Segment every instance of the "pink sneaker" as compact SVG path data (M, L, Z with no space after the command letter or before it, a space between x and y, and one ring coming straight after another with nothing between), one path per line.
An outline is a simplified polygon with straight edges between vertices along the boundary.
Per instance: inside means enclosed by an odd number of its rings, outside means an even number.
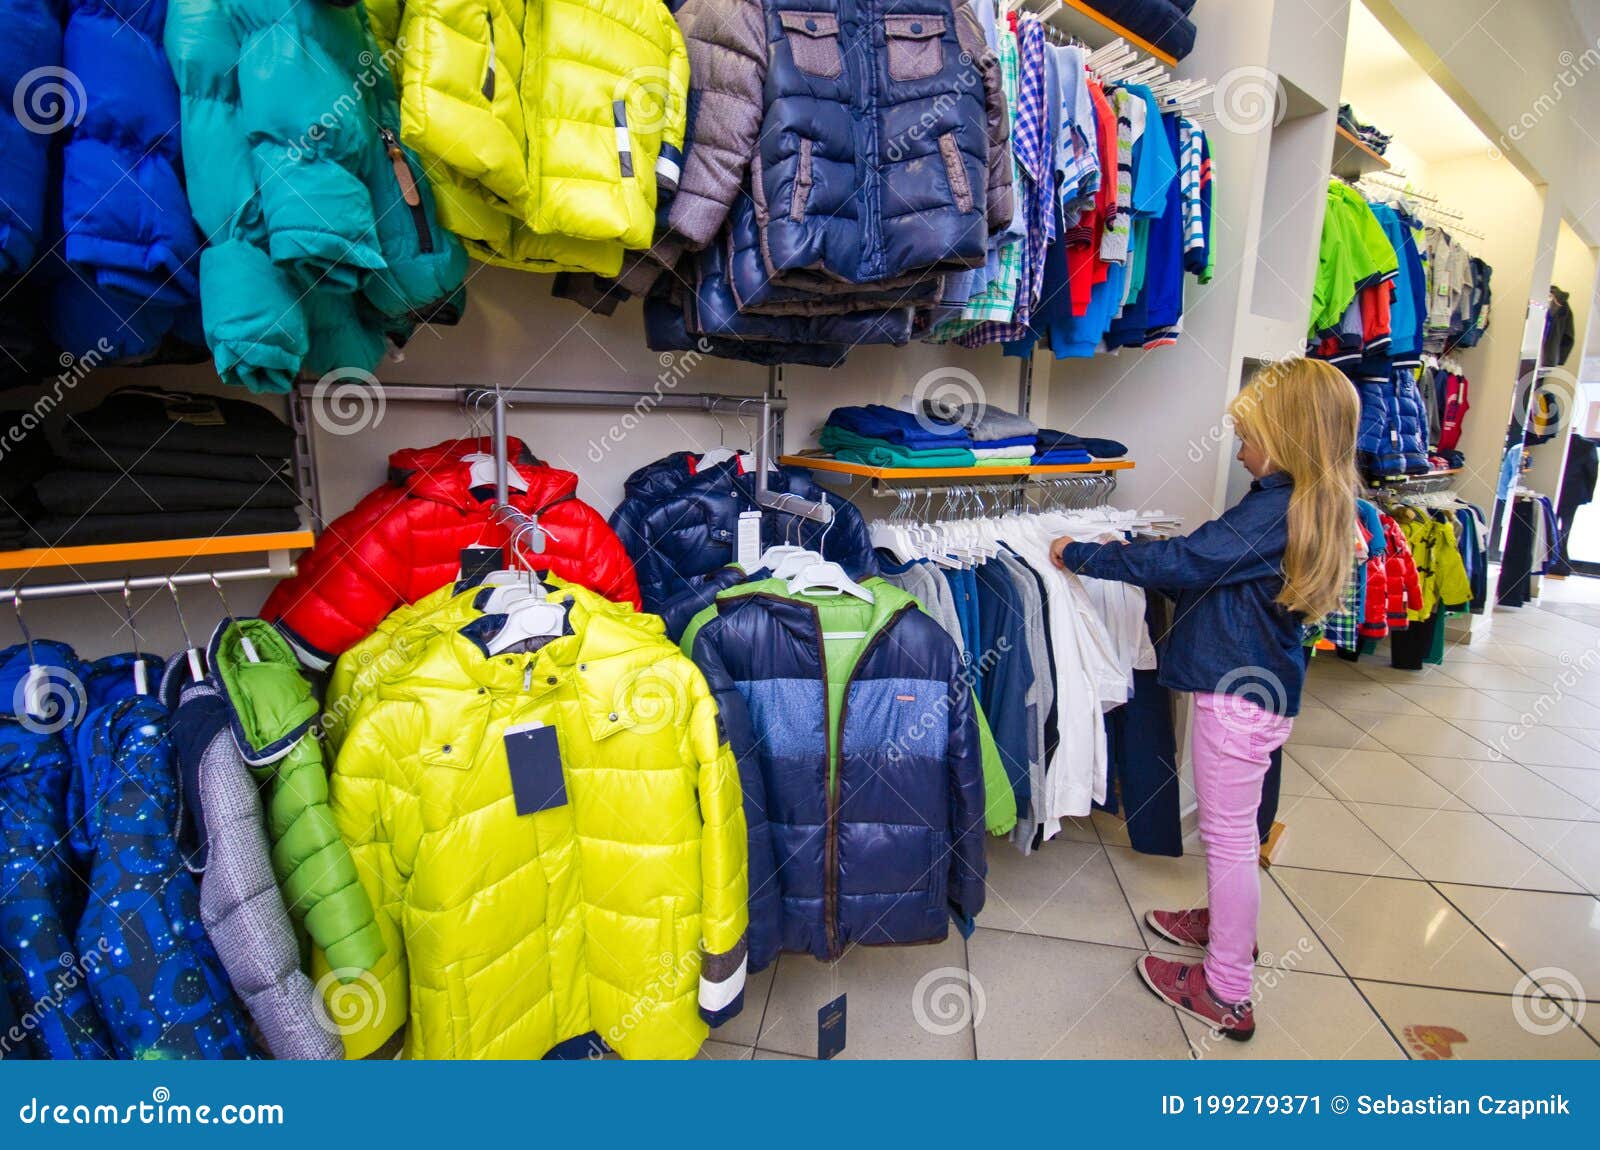
M1232 1004L1223 1002L1210 991L1202 965L1176 962L1148 954L1136 961L1136 969L1148 987L1176 1009L1207 1024L1214 1031L1236 1041L1248 1041L1255 1032L1252 1004L1248 1001Z
M1207 948L1209 940L1209 910L1203 907L1178 911L1154 910L1147 912L1145 923L1157 934L1179 945L1203 950ZM1255 946L1253 958L1260 959L1259 946Z

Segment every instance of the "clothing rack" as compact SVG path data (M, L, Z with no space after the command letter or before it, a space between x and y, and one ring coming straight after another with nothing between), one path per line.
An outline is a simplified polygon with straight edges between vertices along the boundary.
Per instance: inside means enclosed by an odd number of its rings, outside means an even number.
M1420 495L1450 492L1456 487L1456 475L1453 471L1445 473L1422 475L1410 478L1385 480L1373 486L1369 493L1375 498L1399 498L1410 495Z
M24 601L60 598L91 594L98 595L131 591L233 582L266 579L283 579L296 573L294 563L279 563L251 567L199 572L184 572L171 574L19 586L0 591L0 597Z

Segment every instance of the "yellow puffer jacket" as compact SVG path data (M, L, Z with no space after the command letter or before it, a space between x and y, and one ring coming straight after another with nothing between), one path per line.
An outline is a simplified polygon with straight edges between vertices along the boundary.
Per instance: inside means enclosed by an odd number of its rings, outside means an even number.
M387 949L366 986L329 986L329 1015L341 1023L348 1056L364 1058L405 1025L404 1053L411 1058L538 1058L559 1044L594 1033L626 1058L693 1057L713 1023L732 1016L743 1003L747 888L746 833L737 768L701 672L664 637L660 618L625 611L578 587L551 598L567 600L570 631L534 652L488 655L485 646L496 621L454 601L440 609L470 620L407 646L371 688L345 732L332 779L331 804L378 914ZM505 744L507 730L532 724L556 729L566 803L518 815Z
M434 184L440 219L482 261L540 271L585 270L611 276L619 270L624 249L648 249L653 238L658 184L675 189L682 156L689 64L681 31L662 0L366 0L375 33L401 78L401 137L422 157Z

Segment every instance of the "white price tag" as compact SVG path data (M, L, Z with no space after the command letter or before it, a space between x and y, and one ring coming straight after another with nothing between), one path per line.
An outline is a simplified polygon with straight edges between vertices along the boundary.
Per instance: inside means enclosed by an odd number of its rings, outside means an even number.
M754 570L759 562L761 552L760 539L761 515L759 511L746 511L740 513L737 531L736 563L747 572Z

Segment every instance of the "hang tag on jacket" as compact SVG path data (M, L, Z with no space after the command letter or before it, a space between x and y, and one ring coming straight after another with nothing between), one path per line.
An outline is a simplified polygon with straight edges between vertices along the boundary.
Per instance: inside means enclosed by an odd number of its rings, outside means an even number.
M817 1056L818 1060L828 1060L843 1052L846 1042L847 994L842 994L818 1010L818 1033Z
M505 553L503 547L477 546L461 548L459 555L459 581L470 586L475 586L491 573L505 568Z
M759 511L744 511L739 514L737 532L736 563L747 572L754 571L759 565L761 515Z
M529 815L565 805L568 801L562 768L556 728L535 722L507 728L503 736L517 813L521 815Z

